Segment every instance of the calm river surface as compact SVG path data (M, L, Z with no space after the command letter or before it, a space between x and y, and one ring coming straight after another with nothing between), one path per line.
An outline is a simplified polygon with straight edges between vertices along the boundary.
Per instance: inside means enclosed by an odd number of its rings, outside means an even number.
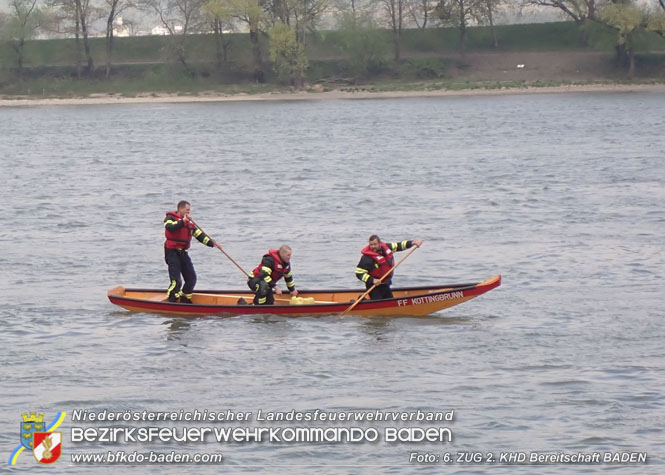
M195 473L243 472L306 473L502 472L541 473L584 472L661 473L665 471L665 347L663 274L665 267L665 95L656 93L601 93L516 96L251 103L161 104L0 108L1 227L0 446L6 464L20 440L21 413L42 412L47 425L64 411L62 455L48 473L98 472ZM191 320L125 311L108 303L106 291L115 286L166 288L168 279L163 257L163 216L181 199L189 199L195 220L245 268L252 269L268 248L290 243L296 284L301 288L363 288L353 275L359 252L373 232L386 240L425 239L425 244L399 267L394 285L474 282L502 273L503 286L474 300L426 318L359 318L205 317ZM72 440L76 430L108 427L169 430L273 428L285 439L298 428L377 430L378 440L310 442L272 440L218 443L212 434L199 441ZM75 410L138 415L169 411L250 412L250 420L213 422L73 421ZM199 278L198 289L244 289L244 277L221 253L194 242L191 253ZM223 454L223 464L138 464L127 466L74 463L75 454L135 453ZM259 421L259 414L293 411L293 415L338 414L454 412L452 421ZM453 441L390 442L386 428L448 428ZM563 456L600 454L600 463L528 465L532 453ZM446 454L489 453L494 462L444 464ZM648 463L603 464L602 456L646 452ZM32 472L39 465L27 449L15 459L14 472ZM528 459L526 465L510 465L498 459L506 451ZM409 463L411 452L434 454L434 463Z

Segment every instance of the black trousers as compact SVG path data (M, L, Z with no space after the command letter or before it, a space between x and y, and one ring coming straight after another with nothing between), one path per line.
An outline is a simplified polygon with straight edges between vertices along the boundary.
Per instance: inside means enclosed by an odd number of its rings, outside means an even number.
M197 278L194 267L188 253L184 250L169 249L165 247L165 260L168 267L170 282L168 290L168 296L169 300L174 300L178 298L183 294L192 294ZM182 283L181 274L184 280L184 286Z
M247 283L249 288L256 294L253 301L255 305L274 305L274 298L272 290L269 284L265 280L258 277L254 277L249 279Z
M384 283L377 286L370 292L369 296L371 300L377 300L393 298L392 291L390 287L390 283ZM369 289L373 285L367 285L366 288Z

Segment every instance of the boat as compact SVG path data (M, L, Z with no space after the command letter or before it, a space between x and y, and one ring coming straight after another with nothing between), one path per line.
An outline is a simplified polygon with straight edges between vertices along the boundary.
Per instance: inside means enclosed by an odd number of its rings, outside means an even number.
M167 302L165 290L133 289L117 286L107 292L110 302L132 312L145 312L189 316L212 315L229 316L251 314L272 314L294 316L316 316L341 314L363 295L364 290L299 290L298 297L288 299L288 294L276 295L274 305L252 305L254 294L248 290L240 291L197 291L193 295L191 304ZM499 286L501 282L501 276L497 275L487 280L476 283L396 288L392 289L394 298L381 300L362 300L347 314L361 316L424 316L460 304L485 293Z

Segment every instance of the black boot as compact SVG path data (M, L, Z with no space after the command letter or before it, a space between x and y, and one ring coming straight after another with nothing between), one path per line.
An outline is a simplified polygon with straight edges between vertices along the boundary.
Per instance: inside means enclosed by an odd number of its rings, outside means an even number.
M180 303L187 304L192 304L192 300L187 297L184 295L183 294L180 298Z

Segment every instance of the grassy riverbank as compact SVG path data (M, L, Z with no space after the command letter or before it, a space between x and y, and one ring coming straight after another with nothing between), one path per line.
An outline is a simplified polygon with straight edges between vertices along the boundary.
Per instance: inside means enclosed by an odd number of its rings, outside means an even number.
M366 70L360 72L350 65L348 52L343 49L344 33L336 31L315 33L308 41L307 92L332 91L357 92L495 89L621 83L628 82L626 70L615 63L614 34L599 27L590 29L588 45L580 46L578 29L572 22L502 26L497 28L499 47L493 48L490 29L486 27L469 28L466 55L460 55L458 30L452 28L405 31L402 46L402 60L396 63L392 58L390 32L382 31L376 33L381 39L377 60ZM30 41L26 46L25 67L20 76L13 66L12 52L5 46L0 49L0 96L7 98L30 97L34 98L83 97L100 94L127 97L167 95L197 96L206 95L261 94L290 91L287 85L281 84L271 71L270 63L265 65L267 83L257 85L252 78L250 44L246 34L227 35L227 59L221 65L216 63L213 37L206 35L193 35L187 38L188 63L186 68L169 59L169 37L137 37L116 39L111 78L105 78L105 39L94 38L91 42L96 68L91 75L77 79L74 40L50 40ZM631 83L665 83L665 40L655 35L645 35L637 39L637 72Z

